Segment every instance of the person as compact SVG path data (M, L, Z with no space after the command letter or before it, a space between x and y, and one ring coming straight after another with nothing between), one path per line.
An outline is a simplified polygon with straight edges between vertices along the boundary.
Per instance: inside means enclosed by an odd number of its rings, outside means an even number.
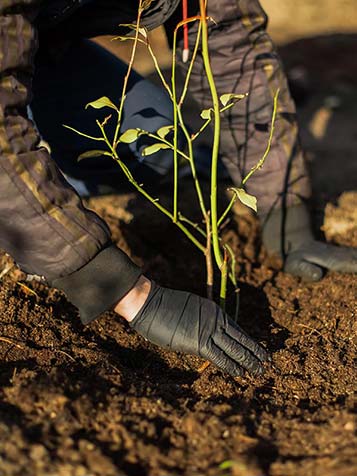
M0 247L8 252L25 272L43 277L48 284L61 290L78 309L83 323L88 323L111 308L147 339L166 348L200 355L232 375L240 375L244 369L256 374L261 373L269 357L267 351L252 339L213 302L190 293L164 288L146 278L135 264L112 243L108 227L95 213L85 208L75 188L82 194L108 191L117 180L112 163L104 160L76 162L78 154L93 147L84 137L74 136L61 127L61 123L91 127L91 116L82 116L85 103L104 95L114 98L118 93L118 78L123 77L123 63L87 39L102 34L119 34L119 24L131 23L136 19L138 2L111 0L1 0L0 12ZM356 272L356 250L335 247L313 240L304 200L309 197L309 184L299 145L294 105L275 49L266 31L266 16L257 0L208 0L208 14L216 20L210 27L211 62L220 92L250 92L248 99L223 117L221 157L233 180L238 184L241 177L259 158L266 146L274 92L280 88L276 133L269 160L248 187L248 192L257 196L260 204L260 217L264 223L263 239L269 251L281 251L285 256L285 269L307 279L320 279L324 269ZM130 81L122 128L143 127L155 129L172 121L170 107L161 90L134 73ZM181 14L180 0L148 0L142 22L149 30L164 23L170 35ZM153 157L153 163L143 163L140 151L147 143L134 144L122 153L137 157L137 173L163 173L169 161L166 150ZM193 72L191 91L202 109L210 104L207 86L202 79L202 61L199 57ZM52 154L39 145L40 137L38 130L51 146ZM198 27L194 23L189 30L191 45ZM27 109L29 104L38 129L29 118ZM191 1L190 10L197 12L198 2ZM280 243L284 234L283 250Z

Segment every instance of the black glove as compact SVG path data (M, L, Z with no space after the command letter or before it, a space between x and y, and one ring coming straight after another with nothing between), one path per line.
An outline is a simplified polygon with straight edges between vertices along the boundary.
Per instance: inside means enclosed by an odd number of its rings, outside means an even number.
M256 374L261 374L263 370L262 363L270 359L268 354L260 345L256 343L217 306L214 302L190 293L164 288L152 283L152 287L147 300L142 309L130 324L136 331L155 344L169 349L198 355L214 363L216 366L234 376L242 375L244 369Z
M300 205L288 208L284 211L280 209L274 211L265 217L261 217L262 225L262 233L263 241L268 253L278 253L284 260L284 270L292 274L300 277L308 281L317 281L321 279L326 269L334 271L350 273L357 273L357 248L340 247L314 240L313 234L311 228L309 213L304 205Z

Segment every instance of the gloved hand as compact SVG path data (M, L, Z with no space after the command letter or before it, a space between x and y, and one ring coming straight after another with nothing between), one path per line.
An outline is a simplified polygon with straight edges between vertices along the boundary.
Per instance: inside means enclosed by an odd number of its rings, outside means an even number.
M263 373L263 362L269 360L268 354L260 345L255 342L218 307L214 302L190 293L164 288L153 282L149 295L144 305L140 311L130 323L135 330L150 341L158 345L172 350L195 354L214 363L219 368L234 376L242 375L244 368L255 375Z
M329 270L350 273L357 273L357 249L337 246L314 240L308 212L304 205L291 207L286 209L285 212L280 209L274 211L269 215L261 219L263 228L262 233L263 242L269 254L270 253L278 253L284 260L284 271L300 277L307 281L317 281L322 278L325 270Z

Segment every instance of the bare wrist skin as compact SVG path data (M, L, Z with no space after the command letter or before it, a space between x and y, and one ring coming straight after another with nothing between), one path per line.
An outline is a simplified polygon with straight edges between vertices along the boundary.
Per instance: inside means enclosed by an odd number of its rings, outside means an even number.
M114 311L125 319L130 323L141 309L145 302L149 294L151 287L151 281L142 274L132 289L119 301L114 308Z

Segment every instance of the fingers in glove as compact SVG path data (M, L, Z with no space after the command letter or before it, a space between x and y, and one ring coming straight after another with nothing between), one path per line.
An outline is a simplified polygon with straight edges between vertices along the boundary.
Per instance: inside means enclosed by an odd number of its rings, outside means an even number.
M304 260L301 256L297 256L297 253L292 253L287 259L284 267L284 271L293 275L301 278L305 281L315 282L320 280L323 276L323 269L319 266L310 262Z
M264 370L260 360L251 352L247 349L241 345L236 340L232 338L227 334L223 332L214 336L214 344L219 348L236 363L242 368L253 374L262 374Z
M353 248L338 246L317 241L313 241L290 255L294 256L327 269L338 272L357 273L357 249Z
M330 270L340 272L357 273L357 249L329 244L316 241L311 244L311 245L304 253L310 261L325 267Z
M246 334L244 330L240 328L237 324L230 320L229 320L223 331L236 342L237 342L242 346L250 351L256 358L260 360L260 362L265 362L271 360L268 352L261 346Z
M228 355L218 346L212 341L210 345L210 351L206 355L202 355L202 357L206 358L212 362L216 366L221 370L229 374L234 377L241 376L243 375L243 370L237 362Z

